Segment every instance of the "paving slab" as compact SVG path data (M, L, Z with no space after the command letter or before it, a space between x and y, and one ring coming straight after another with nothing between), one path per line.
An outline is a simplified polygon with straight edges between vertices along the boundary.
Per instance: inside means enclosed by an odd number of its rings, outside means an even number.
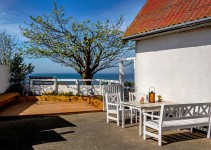
M116 126L116 123L112 122L108 124L106 122L106 112L97 112L95 113L90 113L78 114L66 115L44 116L26 116L11 118L12 117L5 118L1 118L0 123L0 139L1 149L30 149L41 150L39 149L47 150L45 149L66 150L68 149L73 150L149 150L147 149L154 150L210 150L211 146L211 139L207 139L205 134L198 132L191 133L191 132L187 130L164 132L163 138L164 145L161 147L157 145L157 140L151 139L143 140L143 137L138 135L138 126L135 126L122 129L120 126Z

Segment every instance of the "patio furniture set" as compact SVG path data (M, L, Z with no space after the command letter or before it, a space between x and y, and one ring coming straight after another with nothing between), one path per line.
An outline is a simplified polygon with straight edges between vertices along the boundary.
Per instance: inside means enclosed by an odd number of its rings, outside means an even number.
M183 129L190 129L200 127L207 127L207 138L210 138L211 128L210 114L211 110L211 103L202 103L182 104L178 104L168 101L157 102L153 103L149 103L145 101L145 103L140 103L140 99L147 96L143 93L129 93L129 101L121 101L121 93L116 93L107 92L105 95L105 100L107 115L107 124L112 120L116 121L118 126L122 123L122 128L125 128L125 119L128 118L130 119L130 124L132 124L134 119L137 124L139 118L139 135L143 135L143 139L146 140L147 136L153 137L158 139L158 145L162 147L162 133L165 131ZM148 131L148 127L158 132L158 134L153 133Z

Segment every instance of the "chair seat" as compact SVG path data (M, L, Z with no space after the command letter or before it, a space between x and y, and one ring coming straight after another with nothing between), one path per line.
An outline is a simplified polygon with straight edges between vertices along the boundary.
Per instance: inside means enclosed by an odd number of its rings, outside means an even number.
M177 128L181 126L182 127L192 125L192 126L196 125L196 126L200 124L208 124L208 118L198 118L194 119L185 119L177 120L163 121L162 126L162 128L175 128L173 127ZM157 120L149 120L151 121L146 121L146 126L150 127L154 129L158 129L159 127L159 121Z
M117 111L116 108L110 108L107 110L109 113L113 113L116 114ZM124 111L127 113L128 111L130 114L130 109L125 109ZM122 112L122 108L121 109L120 107L119 112Z

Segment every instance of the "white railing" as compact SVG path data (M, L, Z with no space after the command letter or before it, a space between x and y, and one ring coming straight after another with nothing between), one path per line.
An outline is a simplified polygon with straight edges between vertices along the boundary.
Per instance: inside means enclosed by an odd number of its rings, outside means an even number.
M27 88L29 92L31 92L36 95L42 95L42 93L47 92L52 92L54 91L59 93L72 92L74 93L72 94L89 95L102 95L103 93L102 85L106 85L119 84L119 81L117 80L113 80L95 79L56 79L52 78L54 79L29 79L29 87ZM92 85L84 85L83 82L85 81L89 81L93 83ZM40 83L42 84L37 84Z

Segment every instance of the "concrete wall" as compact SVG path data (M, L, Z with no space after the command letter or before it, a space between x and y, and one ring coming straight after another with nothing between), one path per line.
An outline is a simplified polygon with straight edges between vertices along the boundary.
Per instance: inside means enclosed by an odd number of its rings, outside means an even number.
M164 100L168 100L177 102L182 103L191 102L211 102L211 27L207 27L205 28L197 29L189 31L177 33L159 37L138 41L136 45L137 46L136 55L136 73L135 78L136 88L138 92L148 92L150 86L155 87L156 91L156 95L161 94Z
M96 95L100 95L100 85L79 85L81 86L73 85L58 85L58 91L59 93L63 92L63 93L67 92L71 92L69 91L73 92L74 95L80 93L82 95L92 95L92 94Z
M30 79L30 90L33 94L38 95L40 95L45 92L50 92L57 91L56 79ZM54 83L51 85L34 85L33 82L36 82L37 81L46 82L44 81L48 82L49 81Z
M5 92L6 90L9 86L9 82L11 74L10 76L10 68L8 66L0 65L0 94Z
M79 84L79 81L82 82L82 79L30 79L29 83L30 83L28 90L29 93L29 91L36 95L42 95L42 93L47 92L51 92L55 91L59 93L72 92L74 93L72 94L78 94L78 93L82 95L100 95L102 91L102 85L104 82L109 84L108 85L112 84L117 84L120 82L116 80L111 80L95 79L91 80L97 82L93 85L83 85ZM66 84L65 82L72 82L72 84ZM65 83L62 84L58 83L62 81Z

